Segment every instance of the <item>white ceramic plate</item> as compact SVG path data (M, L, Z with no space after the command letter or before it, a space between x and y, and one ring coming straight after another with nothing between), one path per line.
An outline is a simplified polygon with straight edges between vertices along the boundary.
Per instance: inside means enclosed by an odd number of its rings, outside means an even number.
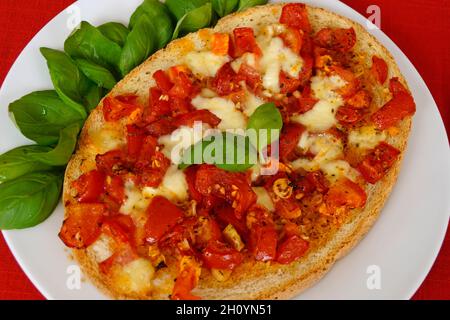
M337 263L321 281L298 297L302 299L409 299L420 285L429 271L440 249L448 223L450 208L450 153L445 130L436 105L426 85L412 64L396 45L380 30L368 30L384 44L395 57L413 92L417 107L412 134L398 181L378 221L369 233L349 255ZM14 147L29 143L14 126L8 117L7 108L9 103L32 91L52 88L46 65L39 52L39 47L44 46L62 49L63 43L71 31L67 25L72 14L79 12L82 19L96 25L110 21L127 22L131 14L142 0L99 0L95 1L81 0L75 3L76 9L63 11L51 21L36 35L19 56L5 80L0 93L0 152L4 152ZM66 284L74 262L68 258L68 252L57 236L63 219L63 208L61 203L51 217L39 226L27 230L3 232L10 249L26 274L47 299L102 299L106 298L88 281L83 281L80 289L69 290ZM365 25L365 19L349 7L337 1L324 0L304 1L328 9ZM367 280L374 271L381 275L380 289L368 289Z

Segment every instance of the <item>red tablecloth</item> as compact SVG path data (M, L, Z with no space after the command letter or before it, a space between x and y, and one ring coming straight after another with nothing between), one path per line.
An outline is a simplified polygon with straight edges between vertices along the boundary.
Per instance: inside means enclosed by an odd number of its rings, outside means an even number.
M450 132L450 96L448 86L447 77L450 72L450 45L449 41L450 33L450 0L343 0L349 5L368 17L366 10L369 5L376 4L381 8L381 28L404 52L418 69L431 91L439 107L448 132ZM0 84L18 55L34 35L55 15L73 2L72 0L0 0ZM0 299L43 299L43 297L35 288L20 269L0 234ZM438 258L427 278L415 295L413 299L450 299L450 236L448 232L446 238Z

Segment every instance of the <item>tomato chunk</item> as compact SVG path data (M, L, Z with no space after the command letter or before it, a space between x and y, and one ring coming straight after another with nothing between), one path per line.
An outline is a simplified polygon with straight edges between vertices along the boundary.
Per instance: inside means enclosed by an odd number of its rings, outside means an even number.
M147 210L147 221L145 225L145 238L148 243L155 243L171 228L183 217L183 211L176 206L171 202L164 197L160 196L155 196L152 200Z
M103 223L101 228L102 232L103 232L111 237L117 242L121 244L133 244L134 238L135 227L134 223L132 219L129 215L117 214L117 215L107 218Z
M122 204L125 198L124 182L120 176L115 175L113 176L108 176L105 181L105 183L106 195L115 202L120 205Z
M279 75L280 89L283 94L291 93L297 90L301 84L301 82L299 79L293 78L286 74L285 72L281 71Z
M100 234L101 226L103 219L107 212L106 208L103 204L94 203L90 204L76 204L68 206L67 209L68 216L64 221L59 234L60 239L69 247L79 249L85 248L94 242Z
M167 170L170 166L170 159L166 158L164 154L158 151L155 151L153 156L137 163L136 166L140 175L140 185L143 186L154 187L158 187L163 180L164 177Z
M245 63L243 63L240 68L237 75L236 81L239 82L243 80L252 91L255 92L262 86L262 79L260 74L257 70L252 67L249 66Z
M273 225L254 225L250 231L250 248L255 260L260 261L268 261L276 259L277 234Z
M355 31L352 27L347 29L339 28L325 28L319 31L314 37L314 41L318 46L332 50L343 52L348 52L353 48L356 43L356 35Z
M145 122L152 122L164 116L167 116L171 114L171 107L168 95L163 93L162 91L157 88L150 88L149 99L149 107L145 111Z
M309 243L305 240L296 235L292 235L282 242L278 247L277 252L276 261L281 264L288 264L302 257L309 248Z
M202 259L206 267L211 268L224 270L225 269L232 270L242 263L243 259L243 255L239 252L233 248L231 248L219 241L211 241L208 245L204 250L202 254Z
M351 97L357 93L360 85L359 81L352 71L343 68L338 66L333 66L330 68L332 72L336 74L340 77L347 82L344 86L338 89L337 92L343 96L345 98Z
M245 219L240 219L236 218L236 216L234 212L234 209L230 206L222 206L215 209L215 212L217 216L217 220L225 227L229 224L231 224L243 238L247 238L248 233L248 229L244 220Z
M108 174L114 174L122 171L127 168L128 164L126 160L126 156L122 150L112 150L104 154L100 154L96 155L96 161L97 169L104 172Z
M240 87L236 80L237 75L231 67L230 63L226 63L219 69L216 75L211 82L211 87L218 95L222 96L226 96L239 89Z
M305 4L297 3L292 3L284 6L281 13L280 22L286 25L295 29L299 29L307 33L310 33L312 29L310 23L308 16L307 10Z
M197 91L195 86L193 82L190 77L189 71L185 68L181 66L176 66L170 68L168 72L170 81L174 84L168 93L170 96L182 99L185 99L193 96Z
M214 54L219 55L227 55L229 51L229 43L230 39L228 34L224 33L216 33L213 35L212 44L212 48L211 50Z
M211 195L226 200L235 209L235 213L238 218L242 217L243 213L252 205L256 202L256 195L252 190L245 174L225 171L211 165L201 165L197 171L196 180L196 188L202 195L207 196Z
M173 86L173 84L170 80L165 71L161 70L157 70L153 75L153 77L159 90L166 93L170 91L170 90Z
M174 121L175 126L179 127L180 126L185 126L192 127L196 121L206 123L210 125L212 127L216 127L221 121L222 120L208 110L197 110L182 115L175 118Z
M102 109L105 120L109 122L117 121L125 117L129 116L136 110L140 109L140 106L138 104L130 102L130 98L126 97L124 98L119 96L117 97L113 97L107 96L103 101L103 107Z
M294 123L289 123L283 127L280 137L279 144L279 149L280 159L284 161L289 161L290 157L295 150L297 146L301 136L304 131L304 127L298 124Z
M344 207L351 209L363 207L365 205L367 197L365 191L357 184L346 178L343 178L333 185L330 188L328 192L325 197L325 201L329 209L332 211L336 210L337 208Z
M138 127L138 126L134 124L132 125L127 125L126 130L127 128L127 149L128 155L131 159L135 159L139 154L141 150L144 140L145 136L145 132L143 128Z
M383 106L373 114L372 114L371 118L373 122L379 129L383 130L396 125L402 120L406 117L414 114L416 110L416 106L413 98L403 85L395 78L391 80L390 88L393 95L392 99Z
M183 256L180 262L179 273L178 273L171 297L172 300L199 300L201 299L190 292L196 287L199 280L200 275L201 271L200 267L193 257L187 256Z
M219 241L222 237L222 233L218 224L216 220L211 217L211 216L200 213L195 229L195 233L196 235L195 239L195 243L197 247L203 247L212 241Z
M244 53L248 52L253 53L257 55L261 55L261 51L256 42L256 41L253 29L248 27L241 27L233 30L234 40L234 53L235 57L241 57Z
M77 192L76 198L78 202L83 203L90 203L98 201L105 188L105 175L103 172L96 170L91 171L81 175L78 179L72 182L72 186Z
M380 180L392 166L398 158L400 151L392 146L384 142L382 142L364 158L364 160L358 165L358 169L366 181L373 184Z
M281 34L280 37L283 41L285 45L291 49L294 53L300 54L302 48L303 40L303 31L288 27L286 31Z
M362 111L361 110L345 106L338 108L336 115L336 119L342 124L353 124L361 120L363 120L362 119L364 115Z
M375 78L380 84L384 84L387 78L388 74L388 66L385 60L376 56L372 56L372 66L371 71Z

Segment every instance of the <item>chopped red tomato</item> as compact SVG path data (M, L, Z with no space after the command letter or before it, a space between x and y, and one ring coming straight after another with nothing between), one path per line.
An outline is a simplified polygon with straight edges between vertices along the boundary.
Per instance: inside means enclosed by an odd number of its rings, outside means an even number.
M157 70L153 75L153 77L159 90L160 90L163 92L168 93L173 86L173 84L170 80L165 71L161 70Z
M403 85L399 82L397 78L391 79L390 88L393 95L393 98L373 114L372 113L371 119L379 129L383 130L396 125L400 121L406 117L414 114L416 110L416 106L413 98Z
M109 122L117 121L132 114L136 110L140 108L139 104L128 102L132 100L127 98L123 99L119 96L117 97L113 97L107 96L103 101L103 107L102 109L105 120Z
M343 106L338 109L336 113L336 118L340 123L344 125L349 124L353 124L360 121L363 118L364 114L361 110L345 106Z
M219 241L211 241L203 251L202 255L202 259L206 267L210 268L225 270L225 269L232 270L242 263L243 259L243 255L236 250Z
M305 240L296 235L292 235L282 242L278 247L277 252L276 261L281 264L288 264L301 258L309 248L309 243Z
M197 201L195 202L199 203L202 201L202 197L201 193L197 191L195 187L196 175L198 167L194 165L190 166L184 170L184 175L185 173L186 180L188 187L188 191L191 199Z
M197 110L182 115L174 118L174 125L178 127L181 126L185 126L192 127L196 121L201 122L208 124L212 127L216 127L222 120L208 110Z
M303 66L300 73L299 74L298 79L303 87L304 86L309 82L309 81L312 76L313 72L314 60L312 56L308 53L304 53L302 47L302 52L301 56L303 59Z
M237 75L232 68L230 63L226 63L219 69L215 77L211 81L211 89L215 91L218 95L222 96L226 96L239 89L240 87L238 83L236 83L236 77Z
M126 126L127 132L127 151L128 155L131 159L135 159L139 156L144 140L145 136L145 132L142 127L137 127L139 126L132 124L134 125L128 125Z
M351 208L350 209L363 207L365 205L367 197L365 191L357 184L346 178L343 178L333 185L330 188L328 192L325 197L325 201L329 209L333 211L341 207Z
M216 33L213 35L212 42L212 48L211 50L214 54L219 55L227 55L229 51L229 45L230 39L228 34L224 33Z
M81 175L78 179L72 182L72 186L77 192L76 198L78 202L83 203L88 203L97 202L104 190L105 184L105 175L103 172L96 170L91 171Z
M147 221L145 225L145 238L148 243L155 243L171 228L176 225L178 221L182 219L183 215L183 211L176 206L171 202L164 197L160 196L155 196L152 200L147 210Z
M163 94L163 92L157 88L151 88L149 95L149 107L145 111L145 121L152 122L162 117L162 116L166 116L171 114L171 105L169 100L169 96L167 94Z
M290 27L295 29L299 29L307 33L310 33L312 29L310 23L308 16L307 10L305 4L299 3L291 3L284 6L281 13L280 22Z
M244 63L243 63L240 68L238 72L236 80L237 82L244 81L250 89L256 92L257 89L262 86L262 80L261 76L257 70L251 67Z
M187 99L183 99L174 97L170 97L170 105L171 115L174 117L180 116L188 113L192 111L192 107L190 103Z
M326 193L328 190L328 184L327 180L322 172L323 171L311 171L313 172L308 172L305 177L311 184L314 188L314 190L315 190L321 193Z
M284 161L289 161L290 157L295 150L297 146L301 136L305 129L300 125L295 123L290 123L285 125L282 130L280 135L279 146L279 151L280 159Z
M338 66L333 66L330 68L333 73L335 73L345 81L346 81L346 83L343 87L338 89L337 92L343 96L345 98L355 95L358 90L360 84L358 79L357 78L354 74L354 73L349 70L342 68Z
M121 243L123 244L119 244L115 252L107 259L99 263L99 268L102 273L108 274L114 266L122 266L122 267L135 260L139 257L134 248L130 245L126 243Z
M288 27L279 37L283 40L284 44L294 52L298 54L300 54L302 48L303 40L303 32L300 30Z
M350 107L357 109L361 109L368 108L370 105L372 99L369 93L365 90L359 90L358 92L346 100L347 105Z
M196 287L199 280L200 275L201 271L200 267L193 257L185 256L181 258L180 265L180 270L177 276L171 297L172 300L199 300L201 299L190 292Z
M207 196L211 195L226 200L235 209L235 213L238 218L242 217L243 213L252 205L256 202L256 195L253 191L244 173L228 172L211 165L201 165L197 171L196 180L196 188L202 195Z
M332 50L343 52L348 52L353 48L356 43L356 35L355 31L352 27L347 29L339 28L325 28L319 31L314 37L314 41L318 46Z
M304 113L312 109L319 100L311 96L311 89L309 85L305 86L302 92L301 96L298 100L298 108L295 113Z
M366 181L373 184L380 180L392 166L398 158L400 151L392 146L384 142L382 142L364 158L364 160L359 164L358 169Z
M113 238L117 242L128 244L132 244L134 240L135 225L132 218L128 215L119 214L114 216L107 218L102 225L101 230L106 234Z
M146 162L140 162L136 164L140 171L140 186L154 187L154 188L159 186L163 180L164 177L167 170L170 166L170 159L166 158L164 154L158 151L157 150L150 159L148 166L142 166L142 164Z
M236 216L234 212L234 209L230 206L222 206L215 209L215 212L217 216L218 221L225 227L229 224L231 224L242 237L245 238L247 237L248 231L246 224L244 220L245 219L240 219L236 218Z
M106 195L116 203L120 205L122 204L125 198L124 182L120 176L115 175L113 176L108 176L105 181L105 183Z
M256 41L253 29L248 27L241 27L233 30L234 40L234 57L241 57L244 53L248 52L253 53L257 55L261 55L261 51L256 42Z
M380 84L384 84L387 78L388 74L388 66L385 60L376 56L372 56L372 66L371 71L375 78Z
M189 75L189 71L185 68L181 66L176 66L170 68L168 72L170 81L175 85L169 90L169 95L177 98L184 99L188 98L192 96L196 93L196 89Z
M100 230L103 219L107 212L106 207L102 204L94 203L92 204L75 204L67 207L67 217L64 221L59 234L60 239L69 247L79 249L85 248L94 242L100 234Z
M104 154L100 154L96 155L96 161L97 169L104 172L108 174L114 174L121 171L126 167L127 167L126 156L122 150L112 150Z
M220 240L222 237L222 233L220 228L218 224L215 219L206 214L207 215L201 215L198 219L197 224L195 228L195 235L196 233L195 241L196 245L202 247L206 246L209 242L214 241Z
M157 139L152 136L145 136L142 141L137 159L135 166L137 169L141 169L146 167L151 166L152 158L154 157L156 150L156 148L158 144Z
M157 137L170 134L177 128L173 122L173 119L170 117L165 117L158 120L154 121L149 124L145 126L145 131L150 135Z
M286 74L285 72L281 71L279 75L280 91L284 94L291 93L297 90L301 84L301 82L299 79L293 78Z
M256 261L267 261L274 260L276 256L277 237L277 233L273 225L262 225L256 224L251 228L250 233L250 249Z

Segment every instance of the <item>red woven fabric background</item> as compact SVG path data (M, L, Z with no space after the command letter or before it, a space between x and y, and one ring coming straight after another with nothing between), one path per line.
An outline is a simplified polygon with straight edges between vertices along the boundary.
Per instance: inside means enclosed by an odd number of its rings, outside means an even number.
M403 51L417 68L430 89L438 105L448 133L450 130L450 91L444 77L450 73L450 0L342 0L367 17L366 9L369 5L376 4L381 8L381 28ZM53 17L73 2L72 0L0 0L0 83L2 83L11 66L21 51L36 33ZM16 262L5 243L3 238L0 234L0 299L45 299L31 283ZM415 295L413 299L450 299L450 236L448 232L445 241L438 258L427 278Z

